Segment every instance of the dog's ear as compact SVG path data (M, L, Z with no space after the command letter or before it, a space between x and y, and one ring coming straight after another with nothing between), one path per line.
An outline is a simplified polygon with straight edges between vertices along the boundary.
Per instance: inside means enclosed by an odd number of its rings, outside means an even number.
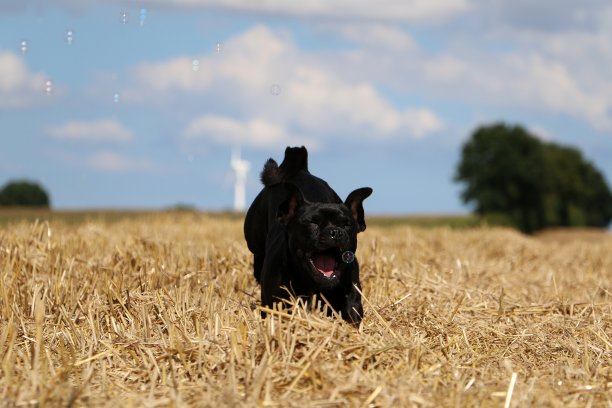
M363 201L372 194L373 190L368 187L364 187L355 190L349 194L345 202L357 224L358 232L365 231L366 227L364 216Z
M286 192L285 198L287 197L280 205L277 212L277 218L282 224L286 225L293 216L297 210L304 202L304 198L302 193L299 188L295 185L291 183L284 183L283 186Z

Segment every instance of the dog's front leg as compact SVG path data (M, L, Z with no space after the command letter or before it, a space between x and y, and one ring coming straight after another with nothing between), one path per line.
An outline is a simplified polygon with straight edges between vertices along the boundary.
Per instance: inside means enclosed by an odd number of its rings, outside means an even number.
M342 316L347 322L351 323L358 327L363 317L363 309L360 292L357 289L361 290L358 282L354 284L355 286L351 285L350 290L346 293L345 297L345 301L343 306L341 310Z

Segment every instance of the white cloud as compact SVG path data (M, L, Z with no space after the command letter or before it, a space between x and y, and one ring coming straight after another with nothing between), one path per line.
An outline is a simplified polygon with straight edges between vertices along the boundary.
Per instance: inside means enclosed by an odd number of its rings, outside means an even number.
M455 41L449 41L443 49L432 51L418 45L407 47L400 51L369 44L366 40L361 42L364 48L346 54L336 65L356 67L350 74L354 81L360 78L377 78L379 83L406 94L421 95L478 106L496 106L501 108L566 115L583 121L597 130L612 130L612 78L609 73L609 67L612 63L612 33L553 33L499 32L494 35L496 41L489 42L481 37L473 37L471 33L460 33Z
M403 116L404 124L407 128L411 129L411 132L415 137L420 138L424 137L431 133L442 130L445 126L441 119L433 112L427 109L418 109L416 110L409 110L405 111Z
M216 8L234 11L242 11L265 14L280 14L304 17L316 17L350 19L383 20L414 22L430 22L443 21L466 12L470 7L470 0L381 0L377 1L363 0L317 0L299 1L277 0L256 1L250 0L150 0L149 4L156 4L166 6Z
M410 80L430 92L447 97L453 97L466 102L492 104L503 107L516 107L522 109L551 112L569 115L586 121L596 128L603 129L612 128L612 122L608 115L608 110L612 103L612 96L601 93L589 88L585 79L574 73L566 63L557 59L547 57L541 53L512 51L491 58L482 54L472 53L438 56L428 56L417 62L404 61L406 64L415 66L407 69L416 74ZM607 87L608 80L600 84Z
M533 105L535 109L539 105L556 112L584 118L596 128L605 129L612 129L612 121L608 114L608 110L612 103L611 96L590 92L580 78L571 72L569 67L565 63L535 55L528 56L518 55L513 55L507 58L509 66L513 67L518 74L523 73L522 77L518 76L513 85L504 87L507 94L514 98L519 105L526 106Z
M109 149L96 150L85 153L82 152L78 153L65 150L49 149L45 149L45 155L62 166L69 166L83 170L85 169L94 170L105 173L158 173L162 170L166 172L170 169L165 168L149 158L143 157L139 157Z
M582 117L595 128L608 131L612 129L612 78L609 68L612 64L612 26L608 25L594 32L585 32L571 31L553 34L545 33L533 33L521 36L521 47L531 47L531 53L537 55L540 60L540 65L545 64L549 67L550 75L543 73L545 83L547 79L554 82L548 92L552 96L557 95L559 100L555 104L572 116ZM612 12L608 14L608 21L612 21Z
M4 51L0 51L0 108L21 108L42 102L44 97L45 83L45 78L43 74L30 72L22 58L13 53Z
M408 33L397 26L389 24L360 22L361 23L353 23L335 24L327 23L319 25L323 30L340 36L355 43L374 49L390 49L397 52L406 51L415 51L419 49L417 42Z
M442 120L432 112L423 108L415 110L410 109L400 110L380 94L372 83L365 82L349 83L341 79L333 73L318 67L299 67L295 68L295 76L289 81L287 98L291 105L295 107L294 120L302 127L315 132L332 131L336 132L349 131L363 133L364 137L379 138L392 137L404 132L413 137L423 137L442 128Z
M85 160L85 165L90 168L96 170L115 173L138 172L150 172L155 171L157 167L154 162L148 159L131 157L123 154L108 150L104 150L88 156Z
M217 115L205 115L193 120L187 127L182 137L182 141L187 144L196 143L200 141L211 141L221 144L238 145L256 147L277 147L283 144L303 144L313 148L317 147L318 143L311 138L306 137L292 136L284 126L267 121L266 119L258 118L242 121L229 117Z
M568 24L569 29L549 28L534 31L527 15L534 6L522 1L510 6L497 1L488 6L472 0L480 9L471 8L471 17L488 16L495 21L506 18L508 23L497 29L489 22L466 27L456 27L446 33L449 39L436 48L421 44L398 25L384 24L370 20L318 24L320 29L354 42L358 47L333 52L301 50L286 33L259 25L224 42L224 53L198 56L200 72L191 71L192 57L183 57L155 64L143 64L136 71L132 80L140 84L130 95L147 101L172 99L180 95L197 95L224 107L219 111L244 123L255 118L274 123L292 134L329 135L344 134L348 137L379 139L390 139L400 136L423 137L444 128L444 121L425 106L399 106L396 100L419 100L419 95L455 103L571 116L602 132L612 129L612 78L608 72L612 62L612 30L604 23L612 18L612 13L605 10L598 14L591 3L578 6L563 0L559 10L552 11L561 22L565 15L579 21L582 14L595 24L587 30L579 31L580 25ZM274 82L282 86L282 94L271 98L268 89ZM382 93L382 88L400 96L395 100Z
M606 0L588 0L584 1L566 0L515 0L511 1L503 0L472 0L474 10L478 10L481 19L495 26L505 26L515 29L537 31L562 31L578 29L591 30L597 26L597 22L603 11L610 10L610 2Z
M204 68L197 72L193 72L193 61L195 60L184 57L174 59L165 63L151 64L143 64L137 67L134 77L140 82L149 88L149 92L153 93L157 93L176 89L188 91L200 91L208 89L211 84L211 73ZM132 94L128 93L123 97L132 98L138 98L138 94Z
M542 126L535 124L537 125L532 125L528 127L529 132L536 137L541 140L547 142L554 141L555 137L553 133L549 131L546 127Z
M244 96L244 92L259 93L263 88L268 89L274 76L286 75L286 65L282 63L284 58L295 59L297 51L291 41L280 34L276 34L264 26L259 25L226 41L222 55L205 55L189 57L180 57L158 63L144 63L137 66L133 73L133 82L140 85L135 89L129 90L123 94L127 100L148 101L151 95L158 95L165 92L172 93L178 91L189 93L203 93L217 90L226 97L235 92L240 97ZM199 70L193 71L194 59L198 62Z
M204 138L227 144L247 144L255 146L273 146L281 142L286 132L286 130L279 126L262 119L255 119L245 122L241 122L228 117L213 115L206 115L192 121L185 132L185 140L192 140Z
M56 127L49 127L45 132L52 137L59 140L93 142L126 142L133 139L133 135L131 131L125 127L115 119L103 119L89 122L79 121L72 121Z
M180 95L195 95L232 108L232 118L207 115L193 122L184 133L189 138L196 134L210 133L209 140L228 143L239 141L255 146L268 146L302 138L294 135L316 135L320 139L330 135L376 140L400 137L423 137L442 128L444 122L431 110L421 107L410 109L397 107L380 93L373 83L364 79L356 80L345 79L343 74L328 66L318 56L300 51L286 33L272 31L264 26L257 26L225 42L223 55L205 55L198 58L200 70L194 73L191 67L192 58L182 57L156 64L142 64L135 69L132 82L138 86L125 92L126 98L139 102L178 100ZM281 95L270 95L271 84L281 85ZM392 35L398 32L382 30L381 35Z

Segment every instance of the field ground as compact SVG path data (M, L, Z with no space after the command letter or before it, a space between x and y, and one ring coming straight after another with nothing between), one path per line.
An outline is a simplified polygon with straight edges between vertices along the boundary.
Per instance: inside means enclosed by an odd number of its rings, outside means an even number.
M109 222L114 222L129 218L140 217L159 213L159 211L147 210L103 210L51 210L43 208L38 209L24 208L0 208L0 226L7 225L20 221L60 221L70 224L77 224L90 221ZM476 216L457 214L428 214L424 215L396 216L368 216L368 225L386 227L404 225L409 225L417 227L433 227L446 226L452 228L462 228L483 226L486 222ZM243 214L228 212L214 213L216 217L232 220L243 219ZM170 208L164 213L185 213L198 214L198 212L190 209L178 209Z
M362 267L365 319L358 330L319 311L296 307L273 311L267 319L260 318L259 292L251 273L251 257L242 238L242 220L238 217L179 212L72 218L53 217L42 222L23 217L0 221L0 406L133 406L412 407L527 407L612 407L612 240L611 235L557 231L547 236L528 237L508 229L483 227L458 229L440 227L422 228L396 223L384 227L373 222L361 236L358 257Z

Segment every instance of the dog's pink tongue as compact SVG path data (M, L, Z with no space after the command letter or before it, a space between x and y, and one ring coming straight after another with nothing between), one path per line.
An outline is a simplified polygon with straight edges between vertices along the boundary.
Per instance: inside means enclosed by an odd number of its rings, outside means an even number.
M335 260L332 256L325 254L317 254L312 259L314 266L323 274L327 277L331 276L333 274L335 266Z

